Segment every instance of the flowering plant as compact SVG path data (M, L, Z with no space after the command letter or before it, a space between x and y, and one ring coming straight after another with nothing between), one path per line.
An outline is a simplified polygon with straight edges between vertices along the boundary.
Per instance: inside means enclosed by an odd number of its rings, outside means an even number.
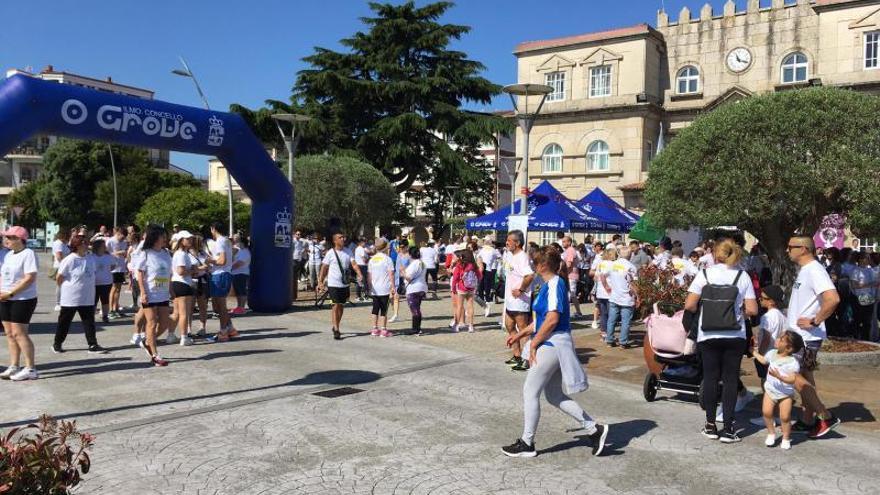
M76 427L76 422L58 421L44 414L37 423L10 430L5 436L0 437L0 494L9 495L67 495L70 489L78 485L83 474L87 474L90 468L90 458L87 451L93 444L94 438L92 434L79 432Z
M677 271L671 267L663 269L651 264L639 268L638 280L635 281L635 289L641 303L638 309L641 315L650 314L653 310L653 305L657 303L659 311L671 317L676 311L683 309L687 294L687 290L693 277L684 276L684 284L680 285L676 280Z

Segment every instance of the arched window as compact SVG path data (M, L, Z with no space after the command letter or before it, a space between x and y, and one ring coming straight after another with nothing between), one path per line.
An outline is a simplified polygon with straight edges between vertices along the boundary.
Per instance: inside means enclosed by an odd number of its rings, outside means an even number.
M543 172L562 172L562 166L563 152L562 147L555 143L551 143L544 148L542 155L542 168Z
M795 52L785 57L782 63L781 72L782 84L793 83L806 82L808 78L808 61L807 56L800 52Z
M691 94L699 92L699 70L694 66L686 66L679 71L677 75L677 94Z
M609 148L606 142L598 140L590 144L587 150L587 165L589 171L605 171L609 170Z

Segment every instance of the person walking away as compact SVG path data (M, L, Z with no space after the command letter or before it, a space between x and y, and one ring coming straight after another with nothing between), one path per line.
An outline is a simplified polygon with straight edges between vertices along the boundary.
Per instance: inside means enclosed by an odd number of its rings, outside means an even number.
M366 302L370 290L368 285L369 279L367 276L368 266L370 257L366 245L366 238L359 238L356 246L354 250L354 260L360 269L360 271L364 276L363 280L359 280L356 286L357 296L356 302Z
M247 306L251 259L252 257L249 247L249 240L247 236L238 234L234 237L235 245L237 249L233 257L233 262L231 272L233 279L233 288L236 294L237 306L230 312L234 315L243 315L247 313L246 304Z
M456 319L460 323L454 329L455 332L460 332L462 324L467 323L469 333L474 333L474 328L473 324L474 316L474 299L477 289L481 286L480 274L473 251L469 249L460 250L459 262L453 270L452 284L456 286L456 292L459 297L458 315Z
M113 271L118 259L107 252L105 241L103 238L95 239L91 244L91 251L94 257L95 265L95 298L93 306L96 306L100 301L102 319L103 323L109 323L110 307L110 295L113 285Z
M854 312L853 318L855 323L854 334L855 338L867 341L871 339L872 322L875 318L874 304L876 300L876 294L877 282L874 271L870 265L869 253L857 252L853 254L857 266L852 270L849 281L852 293L857 304L853 304Z
M106 242L106 247L109 254L114 257L114 264L112 272L113 282L110 295L110 319L118 319L122 317L120 303L120 296L122 291L122 287L125 282L127 271L127 264L126 259L128 248L128 243L126 239L124 229L115 226L113 234Z
M689 281L692 281L696 276L698 272L697 265L689 259L683 259L684 250L679 246L671 248L671 258L668 265L676 271L675 280L678 286L682 286L689 285Z
M580 255L578 251L574 246L571 237L567 235L562 240L562 245L563 251L562 255L563 261L567 271L568 285L569 294L571 303L575 306L574 318L579 319L583 317L578 298L578 284L580 276L579 265Z
M824 323L833 313L840 302L840 298L826 270L814 257L815 247L813 239L807 236L790 238L787 247L789 258L799 266L799 271L791 292L786 322L786 329L796 331L804 341L804 350L798 354L801 371L795 382L795 387L803 402L802 418L793 425L793 430L800 433L807 432L809 438L819 438L826 435L840 424L840 420L828 411L820 399L816 390L816 381L813 371L818 368L817 356L823 340L827 337Z
M449 327L456 330L460 322L458 320L459 297L455 286L452 282L452 275L456 266L459 261L457 255L463 247L452 243L446 250L447 254L445 262L445 271L450 283L450 299L452 315L452 319L450 322Z
M593 315L593 319L591 325L592 329L600 329L600 324L601 312L599 307L598 290L599 283L596 271L601 263L604 259L604 244L600 242L596 242L593 247L593 255L588 272L588 275L591 281L592 289L589 296L590 300L594 302ZM605 326L601 326L601 334L604 339Z
M208 256L205 250L204 241L203 237L195 234L192 238L192 245L188 252L190 263L195 269L194 278L194 303L198 311L200 324L200 328L194 335L195 338L207 338L207 333L206 327L207 317L208 298L210 291L210 276L209 267L207 261Z
M49 278L54 280L60 263L65 257L69 255L71 251L69 245L70 235L68 230L64 228L60 228L52 244L53 267L49 274ZM60 286L55 286L55 295L56 303L54 309L55 313L61 311L60 300Z
M597 261L595 269L591 270L595 281L596 289L596 308L599 313L598 322L598 326L601 330L601 336L603 339L607 338L607 334L609 310L609 301L610 295L607 286L601 281L610 274L612 267L618 256L618 250L614 247L605 248L600 259ZM594 323L597 321L594 315Z
M508 337L507 346L512 347L525 338L530 337L525 346L531 364L523 388L524 427L522 435L513 444L502 448L502 452L509 457L533 457L537 455L535 448L535 436L540 417L540 396L543 392L548 402L573 418L589 437L592 445L592 455L597 456L603 452L609 429L607 425L598 424L568 395L585 391L588 387L587 377L577 356L571 336L569 300L565 282L557 273L562 260L559 254L544 247L535 255L535 268L544 282L535 300L535 323Z
M0 320L3 326L7 341L10 359L10 366L0 374L0 379L16 381L34 380L39 378L35 363L33 342L28 333L30 321L37 304L37 288L36 279L38 271L38 262L35 253L25 246L29 234L25 228L18 226L13 226L3 231L7 250L0 269ZM22 353L24 356L25 366L20 368Z
M482 272L483 274L480 285L480 295L486 304L484 317L490 317L491 313L491 305L495 298L494 291L497 265L501 255L495 247L491 237L486 237L478 254L478 260L483 266Z
M427 281L427 270L420 258L420 253L418 248L414 246L410 250L409 256L414 260L404 268L405 291L406 299L412 315L412 322L409 334L423 335L422 324L423 316L421 310L421 305L425 298L428 290Z
M370 287L373 306L372 313L373 326L370 336L391 337L392 333L387 328L387 313L391 294L396 293L395 282L395 269L388 254L388 243L383 237L375 242L375 254L370 258L367 271L370 278ZM379 324L381 319L381 329Z
M193 340L190 334L196 283L193 277L198 275L199 271L198 262L194 263L193 256L189 253L193 246L193 236L188 230L182 230L176 234L178 241L172 257L172 275L171 280L172 292L176 295L173 300L174 308L174 313L178 315L177 320L177 326L180 336L179 345L184 346L189 346L193 344Z
M144 310L141 306L140 299L140 285L137 280L137 271L136 267L140 262L140 258L143 254L143 240L138 232L131 232L129 238L128 271L132 280L130 284L134 301L133 307L135 311L133 318L133 334L130 343L137 346L145 339L146 331L146 321L144 317Z
M298 229L294 234L292 241L292 264L293 274L292 279L293 287L298 287L299 282L303 272L305 253L305 243L301 237L301 233ZM298 290L296 291L292 291L292 294L297 294Z
M157 367L166 367L169 363L158 354L157 340L166 329L170 327L170 285L172 274L172 258L165 248L167 243L167 234L163 228L155 225L150 225L146 230L142 253L137 259L136 271L138 283L140 288L140 299L146 326L145 338L137 344L147 352L153 365Z
M765 441L766 447L775 447L777 436L774 415L775 410L778 405L782 434L781 449L788 451L791 447L790 437L791 431L791 423L790 419L794 398L795 389L793 385L800 370L799 363L793 354L800 352L803 348L803 341L798 333L791 331L786 331L775 340L775 348L763 355L759 354L754 355L755 361L768 368L768 374L767 381L763 384L764 394L762 409L764 423L768 432Z
M409 250L407 240L397 241L397 253L393 260L395 271L396 290L393 296L393 314L389 320L389 324L397 321L399 316L399 307L401 298L406 299L405 280L405 272L412 259L409 254Z
M608 315L605 342L608 347L615 347L614 330L619 317L620 319L620 335L617 345L624 349L628 349L631 344L629 340L630 325L636 308L641 304L635 288L635 282L638 278L637 270L629 260L630 253L628 247L622 247L618 259L614 261L609 272L601 275L601 280L605 290L609 294L608 303Z
M521 331L529 326L531 322L531 309L532 284L535 277L528 255L523 249L525 242L524 233L519 230L514 230L508 233L506 241L507 251L504 256L502 269L505 276L505 300L504 304L505 320L505 326L509 337L516 335ZM513 355L505 363L517 371L524 371L528 369L528 361L522 358L522 351L518 338L510 344Z
M715 245L714 257L717 264L701 271L691 284L685 304L685 310L694 313L699 313L697 342L703 368L702 391L702 405L706 415L706 422L701 433L709 439L719 439L723 443L733 443L741 441L734 420L734 411L737 399L737 387L742 357L746 348L746 337L745 318L757 315L758 311L753 285L747 274L735 268L741 261L743 254L742 249L731 239L726 239ZM715 421L717 410L719 380L723 381L722 405L724 428L719 434Z
M64 353L63 345L69 332L74 315L79 314L88 346L88 352L92 354L103 354L108 352L97 343L95 321L96 292L96 281L98 266L97 256L88 253L87 234L84 229L78 229L72 233L70 240L71 254L64 258L59 266L56 280L61 292L61 305L52 350L56 353ZM110 274L110 267L106 266L106 273ZM103 240L94 241L103 245ZM110 285L105 286L108 290Z
M216 337L218 341L225 342L238 335L237 330L233 327L227 305L227 300L232 284L231 268L233 263L233 250L232 245L226 234L226 226L222 223L216 222L209 226L214 242L208 244L209 252L207 263L211 269L211 274L209 290L213 311L219 315L220 328Z
M350 297L350 283L346 272L349 267L356 272L359 282L363 280L363 275L359 267L345 250L345 236L338 232L331 235L332 244L328 252L324 257L319 277L318 284L321 290L327 289L333 305L331 311L331 329L334 340L342 340L340 327L345 305Z
M671 258L670 252L673 247L672 240L668 237L663 237L659 242L652 264L662 270L665 270Z
M431 279L431 291L434 299L438 299L437 289L438 279L438 264L439 256L437 251L434 247L434 241L429 241L426 246L422 247L420 250L420 259L426 268L428 277Z

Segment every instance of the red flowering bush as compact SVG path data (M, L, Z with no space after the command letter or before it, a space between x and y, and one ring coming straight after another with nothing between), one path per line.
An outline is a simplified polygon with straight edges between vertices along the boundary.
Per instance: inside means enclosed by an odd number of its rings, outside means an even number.
M81 480L81 475L87 474L90 468L90 458L87 451L93 444L94 438L91 434L78 432L75 422L57 421L46 415L42 415L37 423L10 430L6 435L0 438L0 495L67 495L70 489L78 485Z
M685 275L683 286L677 283L675 277L678 272L672 268L661 269L653 264L649 264L639 268L638 279L635 283L635 288L641 303L638 309L641 315L649 315L653 310L653 306L656 302L660 311L668 316L672 316L677 311L683 309L687 294L687 290L693 278Z

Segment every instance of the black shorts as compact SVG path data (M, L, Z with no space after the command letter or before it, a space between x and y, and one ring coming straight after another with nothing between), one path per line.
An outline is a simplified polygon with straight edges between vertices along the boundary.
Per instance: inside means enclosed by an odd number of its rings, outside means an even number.
M193 296L195 293L193 287L186 283L177 281L172 281L171 288L171 294L175 297L184 297Z
M405 296L406 294L406 287L405 280L403 277L399 277L398 282L396 289L396 293L401 296Z
M114 272L113 274L112 272L113 280L113 284L120 285L124 284L126 280L126 273L124 272Z
M524 316L528 319L532 318L531 317L531 313L530 312L522 311L517 311L509 310L505 309L505 313L511 318L515 318L519 316Z
M329 297L333 304L346 304L350 297L350 288L348 287L341 288L337 287L328 287L328 293Z
M37 305L37 298L25 300L9 300L0 302L0 321L22 324L29 324Z
M109 304L109 298L110 292L112 285L96 285L95 290L95 305L100 301L103 306Z
M163 301L161 302L154 302L145 304L141 304L142 309L152 308L169 307L169 301Z
M389 298L388 294L383 296L372 296L372 314L380 316L386 316L389 304Z
M245 274L237 274L233 276L233 280L232 282L233 288L237 297L243 297L247 295L248 283L249 279L249 275Z

